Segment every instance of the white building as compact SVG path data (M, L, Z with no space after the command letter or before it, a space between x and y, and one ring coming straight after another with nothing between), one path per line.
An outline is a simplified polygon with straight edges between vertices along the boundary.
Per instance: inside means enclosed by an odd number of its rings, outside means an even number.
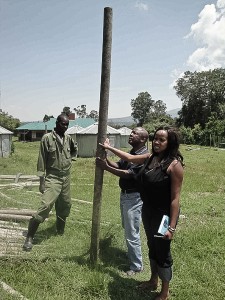
M98 124L99 123L94 123L94 124L87 127L76 133L76 141L78 145L78 156L81 157L94 157L96 154L97 144ZM120 132L117 130L109 126L107 126L107 137L109 138L110 142L111 145L117 148L120 148Z
M129 137L132 131L132 130L126 127L123 127L117 130L119 131L121 135L121 139L120 144L121 148L131 147L130 146L130 144L128 142Z
M85 129L84 128L78 125L74 125L76 126L73 126L68 129L67 129L66 133L70 135L73 139L76 143L76 136L77 132L83 130L81 129Z
M0 157L7 157L11 154L12 138L13 132L10 131L0 126Z

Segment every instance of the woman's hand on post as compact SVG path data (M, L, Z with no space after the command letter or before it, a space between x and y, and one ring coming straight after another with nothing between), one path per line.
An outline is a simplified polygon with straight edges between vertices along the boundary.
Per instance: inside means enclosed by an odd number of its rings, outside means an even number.
M105 149L109 149L110 145L109 139L108 138L102 143L104 144L100 143L98 144L103 147Z

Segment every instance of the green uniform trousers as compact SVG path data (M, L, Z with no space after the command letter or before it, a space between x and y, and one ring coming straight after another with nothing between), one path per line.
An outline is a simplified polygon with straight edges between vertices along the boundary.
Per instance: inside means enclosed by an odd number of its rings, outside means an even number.
M45 177L45 191L42 196L42 205L33 216L37 222L42 223L48 216L55 203L56 216L63 218L68 217L70 212L71 206L70 180L70 174L61 176L50 174Z

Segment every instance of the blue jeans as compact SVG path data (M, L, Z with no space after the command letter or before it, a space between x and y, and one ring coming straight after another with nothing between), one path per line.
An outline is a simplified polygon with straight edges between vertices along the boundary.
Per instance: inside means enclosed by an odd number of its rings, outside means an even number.
M136 271L143 269L142 261L141 242L140 235L141 213L143 203L140 197L140 193L129 193L129 194L121 192L120 197L120 204L122 223L125 233L125 238L128 250L128 257L130 261L130 269Z

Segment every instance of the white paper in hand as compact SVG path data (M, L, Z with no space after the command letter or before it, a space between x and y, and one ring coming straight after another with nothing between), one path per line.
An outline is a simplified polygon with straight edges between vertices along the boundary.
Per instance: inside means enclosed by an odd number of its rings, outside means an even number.
M159 227L158 232L159 233L163 235L165 235L166 231L168 230L169 222L169 216L165 215L163 215L162 220Z

